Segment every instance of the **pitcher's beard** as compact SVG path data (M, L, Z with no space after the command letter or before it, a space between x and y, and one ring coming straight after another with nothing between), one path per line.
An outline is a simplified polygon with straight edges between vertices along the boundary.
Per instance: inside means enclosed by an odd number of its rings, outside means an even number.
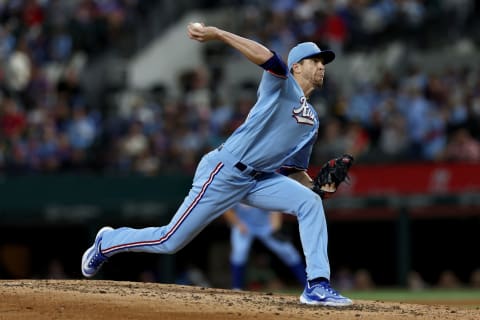
M324 80L324 75L319 74L315 74L314 77L314 83L312 83L316 86L314 87L321 88L323 86Z
M321 88L322 87L324 82L323 79L323 77L321 80L317 81L314 82L314 86L317 88Z

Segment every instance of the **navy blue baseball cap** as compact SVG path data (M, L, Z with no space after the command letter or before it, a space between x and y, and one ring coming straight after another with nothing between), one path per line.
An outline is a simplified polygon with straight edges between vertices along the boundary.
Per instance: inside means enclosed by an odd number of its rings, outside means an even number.
M290 50L288 57L288 69L291 70L293 64L298 62L306 58L310 58L315 56L319 56L323 59L323 63L327 64L334 60L335 56L334 52L330 50L321 50L315 43L311 42L304 42L297 45Z

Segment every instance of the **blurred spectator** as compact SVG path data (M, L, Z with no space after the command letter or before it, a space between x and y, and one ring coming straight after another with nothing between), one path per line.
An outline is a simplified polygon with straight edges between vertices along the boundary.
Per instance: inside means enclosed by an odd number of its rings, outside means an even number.
M379 141L379 148L385 160L402 160L406 159L409 147L409 143L406 123L406 119L399 113L394 110L384 121L382 125Z
M92 114L88 114L85 107L81 106L73 107L72 115L72 119L66 123L66 128L72 148L77 149L83 150L88 148L92 146L97 135L97 129L95 125L95 121L92 116Z
M472 288L479 289L480 287L480 269L477 269L473 270L470 276L470 284Z
M26 245L22 244L8 243L0 245L0 271L6 274L6 277L12 279L23 279L31 277L32 261L32 249Z
M441 151L446 144L445 128L444 117L434 111L432 103L423 96L420 88L416 86L407 88L407 100L409 104L407 112L407 126L412 144L412 157L415 155L420 156L420 159L433 160ZM407 106L402 109L406 110Z
M181 77L181 85L183 88L184 100L187 107L191 112L194 117L201 121L207 121L210 117L210 110L212 102L211 93L209 89L209 72L203 68L198 68L189 72L188 72Z
M346 153L351 154L354 158L358 159L365 155L368 151L370 146L370 138L367 131L357 122L354 121L347 124L345 136L346 140Z
M52 259L48 264L48 268L46 278L49 279L67 279L68 277L65 272L64 267L61 261L57 259Z
M347 25L344 19L341 15L336 9L335 5L335 1L328 1L327 6L324 11L323 24L320 25L317 31L318 42L323 43L329 48L334 51L337 55L341 55L344 47L347 40L348 34Z
M439 158L442 160L450 161L467 162L480 162L480 141L475 140L466 128L459 128L454 131L451 135L450 139L443 153Z
M416 271L412 270L408 273L407 278L407 286L409 290L416 291L422 290L426 288L427 286L426 282L424 280L421 275Z
M148 283L153 283L157 282L157 278L155 272L151 270L143 270L145 271L141 271L138 277L138 281Z
M365 269L358 269L354 274L354 288L357 290L370 290L375 288L375 284L369 271Z
M73 66L68 66L65 70L60 78L58 79L56 87L56 91L59 100L64 101L67 105L72 107L82 105L86 103L84 95L82 86L80 84L78 70Z
M346 110L348 119L355 121L366 127L370 127L373 117L374 109L376 98L376 93L374 85L367 82L365 82L358 85L356 89L351 96Z
M347 148L347 139L343 131L343 126L340 120L336 118L326 119L322 134L314 150L315 161L318 163L323 163L340 155L346 152Z
M26 88L30 80L31 74L32 64L29 55L26 39L23 37L18 40L16 49L9 57L6 63L5 70L5 79L7 88L16 96L19 97L23 92Z
M56 128L54 126L50 126L46 125L43 129L41 140L39 142L38 151L38 156L40 163L40 169L46 172L51 172L59 170L61 165L60 157L58 157L59 147L57 136Z
M26 116L23 110L19 106L15 99L9 97L5 97L0 105L0 131L4 137L9 138L19 137L23 132L26 128Z
M364 11L363 18L363 27L367 33L371 35L375 35L380 33L390 25L393 21L396 13L396 9L395 4L393 0L380 0L378 1L371 1Z
M135 162L138 157L147 152L149 142L147 136L143 132L143 126L141 122L135 121L129 126L127 135L119 142L119 159L123 168L125 166L130 167Z
M295 23L294 36L299 39L321 41L319 33L321 32L320 28L321 24L320 20L322 20L322 6L323 6L320 2L309 0L303 0L298 3L293 9L293 16ZM294 41L291 38L290 41ZM282 52L287 54L288 52ZM286 43L287 46L289 43Z
M152 152L150 146L137 155L134 161L133 167L133 171L140 174L147 176L151 176L155 175L159 173L160 165L159 158L155 156Z
M332 283L341 290L347 291L349 290L353 290L355 284L354 280L354 276L350 268L344 266L344 267L339 268L334 274L334 278L332 279Z
M16 40L14 35L11 31L12 26L6 25L0 25L0 61L4 61L11 54L15 48L15 46Z
M456 274L451 270L444 270L440 275L437 283L437 287L440 288L451 289L455 289L461 287L462 285Z
M441 0L440 5L445 13L445 17L446 16L450 18L452 22L448 30L447 36L450 40L457 39L462 35L465 29L469 15L472 11L475 5L473 0Z
M6 164L6 144L4 140L0 138L0 169L2 172L5 168Z

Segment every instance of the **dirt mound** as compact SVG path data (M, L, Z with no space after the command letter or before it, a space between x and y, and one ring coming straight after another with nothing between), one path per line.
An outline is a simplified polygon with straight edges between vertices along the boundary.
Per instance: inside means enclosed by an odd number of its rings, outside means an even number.
M464 308L455 306L396 303L377 301L355 301L353 306L339 309L334 308L307 306L299 304L297 296L268 293L246 292L196 287L148 283L84 280L9 280L0 282L0 319L33 319L37 320L66 319L72 320L83 319L183 319L187 320L198 319L260 319L264 320L275 319L393 319L445 319L480 319L480 310L472 308Z

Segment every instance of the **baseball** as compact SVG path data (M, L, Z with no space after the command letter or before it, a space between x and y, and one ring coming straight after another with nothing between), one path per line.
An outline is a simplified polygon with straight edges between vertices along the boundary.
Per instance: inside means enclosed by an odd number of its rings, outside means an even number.
M194 22L193 24L192 22L192 28L198 31L202 29L203 27L203 25L202 24L198 22Z

